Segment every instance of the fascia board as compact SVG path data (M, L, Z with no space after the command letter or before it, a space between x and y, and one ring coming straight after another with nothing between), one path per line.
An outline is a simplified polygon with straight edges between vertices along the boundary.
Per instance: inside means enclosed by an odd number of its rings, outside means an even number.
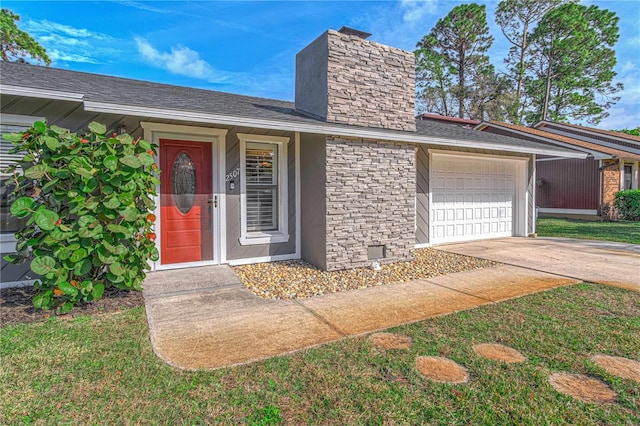
M639 141L620 136L613 135L606 133L602 133L588 128L568 126L564 123L554 122L539 122L534 126L540 126L544 124L551 124L564 129L565 133L571 134L575 134L576 131L586 133L594 138L600 138L604 137L617 140L621 142L631 143L635 145L640 145ZM572 136L578 139L579 139L579 136Z
M604 159L613 158L614 156L595 150L577 145L574 145L566 142L558 141L539 135L534 134L507 127L505 127L492 123L488 123L479 125L476 129L479 130L489 127L510 132L515 134L540 140L554 145L560 147L587 153L591 155L596 159Z
M261 128L266 129L340 136L379 139L400 142L407 142L469 148L484 149L533 154L562 156L568 158L588 158L586 153L541 149L489 143L474 141L457 140L417 135L390 133L367 129L336 126L326 123L305 123L258 118L238 117L225 115L153 108L88 101L84 101L85 111L105 113L130 115L153 118L188 121L213 124Z
M29 97L47 99L80 102L84 99L84 94L69 92L59 91L44 89L40 89L18 86L1 84L0 87L0 94L5 95L11 95Z

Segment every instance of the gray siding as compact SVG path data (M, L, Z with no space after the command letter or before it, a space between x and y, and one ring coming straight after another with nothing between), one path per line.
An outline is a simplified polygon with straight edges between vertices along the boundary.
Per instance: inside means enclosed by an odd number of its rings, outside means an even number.
M429 243L429 159L426 145L418 145L417 150L416 173L416 244L425 244Z
M288 242L275 244L241 245L239 240L241 233L240 175L236 180L235 190L230 190L226 184L227 252L227 259L232 260L258 257L282 255L295 253L296 232L295 213L296 202L295 197L295 136L293 132L270 131L239 127L230 129L226 137L226 170L225 174L232 173L236 168L240 168L240 144L236 133L244 133L275 136L282 136L290 138L287 151L288 193L288 229L290 237Z
M301 134L301 164L305 165L301 169L301 223L302 241L301 254L303 259L319 268L326 269L326 146L325 137L321 135Z
M228 126L171 120L150 119L146 117L91 113L84 111L82 104L68 101L56 101L13 96L2 96L2 113L40 117L45 117L49 123L74 131L83 131L92 120L104 123L110 130L124 125L132 137L140 137L144 134L139 122L148 121L163 123L227 129L226 145L226 174L240 167L239 156L239 141L236 133L251 133L275 136L285 136L291 138L287 150L288 172L288 225L290 238L287 243L244 246L239 245L240 231L240 182L237 178L235 189L230 191L225 184L227 195L227 258L230 260L257 257L291 254L295 253L296 230L295 215L295 136L293 132L262 130L242 127L232 128ZM3 282L5 269L3 263Z
M4 255L8 253L2 253L1 266L0 276L1 275L0 283L6 283L30 281L37 279L38 275L31 272L29 262L26 262L22 264L15 265L8 262L4 259Z
M416 184L416 244L425 244L429 243L429 164L428 149L434 149L448 151L494 155L498 156L503 155L518 157L529 157L527 180L528 202L527 233L532 232L535 219L535 214L532 197L535 184L533 177L533 173L535 164L531 155L525 154L482 149L475 149L428 145L419 145L416 164L417 168L416 173L417 177Z

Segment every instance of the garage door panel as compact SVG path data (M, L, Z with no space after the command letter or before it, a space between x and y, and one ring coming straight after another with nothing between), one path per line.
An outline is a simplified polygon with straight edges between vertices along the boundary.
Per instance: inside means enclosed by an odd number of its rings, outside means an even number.
M515 196L516 164L505 161L489 159L470 159L452 160L450 156L446 158L433 156L431 179L435 184L432 188L432 243L455 242L483 238L495 238L513 235L513 207Z

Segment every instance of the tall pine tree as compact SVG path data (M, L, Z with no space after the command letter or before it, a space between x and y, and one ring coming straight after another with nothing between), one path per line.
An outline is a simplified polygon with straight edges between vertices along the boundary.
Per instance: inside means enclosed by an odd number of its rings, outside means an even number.
M472 99L484 98L477 90L494 90L486 88L493 86L494 78L489 75L493 73L493 69L486 54L493 41L487 23L485 6L473 3L455 6L445 18L440 19L431 31L417 44L416 55L416 80L418 91L418 101L429 108L429 111L464 118L473 115L478 112L471 109ZM482 89L476 84L481 77L485 83Z
M530 51L530 33L543 16L559 5L568 1L566 0L503 0L497 5L495 19L507 41L512 45L507 56L504 61L507 66L507 73L513 84L515 91L512 102L507 108L510 121L516 124L521 124L525 108L527 104L526 93L524 89L524 80L532 65Z
M16 22L20 20L20 16L7 9L0 9L0 59L7 61L24 61L26 57L30 57L47 65L51 64L51 61L43 47L27 33L18 28Z
M565 121L571 119L596 124L608 115L607 109L619 99L615 94L622 89L622 84L614 83L616 58L613 48L619 37L618 18L614 12L594 6L587 6L569 2L551 10L542 18L530 37L532 62L531 73L524 80L525 89L532 102L525 115L525 122L534 123L540 120Z

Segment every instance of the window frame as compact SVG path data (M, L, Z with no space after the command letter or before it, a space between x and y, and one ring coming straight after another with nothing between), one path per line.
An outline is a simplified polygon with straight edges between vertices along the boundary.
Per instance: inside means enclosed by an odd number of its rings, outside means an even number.
M45 118L38 116L20 115L0 113L0 125L15 126L23 127L25 131L34 125L32 124L37 121L45 121ZM15 236L15 231L5 231L4 229L0 229L0 253L5 254L15 252L16 239Z
M240 176L241 234L239 239L240 245L248 245L282 243L288 242L290 237L288 230L288 163L287 154L290 138L286 137L246 134L241 133L237 134L240 143ZM276 152L277 206L277 229L270 231L251 231L247 229L247 193L246 170L246 156L247 146L254 143L264 145L275 145Z
M621 190L629 190L634 189L634 175L633 164L625 163L622 168L621 184ZM629 180L629 186L627 189L627 176Z

